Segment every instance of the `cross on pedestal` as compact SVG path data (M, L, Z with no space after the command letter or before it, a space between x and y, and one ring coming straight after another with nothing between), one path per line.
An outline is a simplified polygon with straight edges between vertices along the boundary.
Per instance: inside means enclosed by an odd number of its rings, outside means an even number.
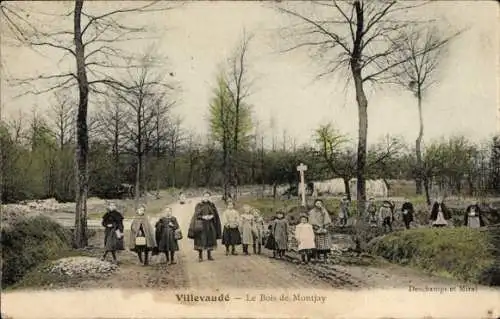
M305 190L305 183L304 172L307 171L307 166L302 163L301 162L299 166L297 166L297 171L299 172L300 176L300 187L302 194L302 206L306 207Z

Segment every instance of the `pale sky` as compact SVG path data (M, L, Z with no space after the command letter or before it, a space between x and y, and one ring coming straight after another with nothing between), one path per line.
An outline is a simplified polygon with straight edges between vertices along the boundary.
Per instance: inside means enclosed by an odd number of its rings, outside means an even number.
M180 8L150 17L148 21L158 30L167 29L158 40L152 40L162 54L168 56L170 68L182 88L175 112L183 117L185 127L204 134L208 128L206 116L218 65L224 61L237 45L243 29L254 34L249 53L250 77L255 78L250 100L254 107L254 117L268 129L271 115L276 117L276 133L281 141L284 129L300 143L309 142L317 125L331 121L342 131L357 138L357 106L351 90L344 92L342 83L332 78L314 80L320 65L314 63L304 52L278 53L285 44L277 35L277 28L285 25L289 20L270 8L273 3L257 2L221 2L191 2ZM458 134L464 134L475 140L487 138L497 131L499 96L498 76L499 72L499 11L496 1L444 1L430 4L422 15L444 18L458 28L471 28L452 43L449 54L442 63L439 82L429 90L424 102L425 140ZM368 90L369 106L369 142L374 142L386 134L403 136L409 142L416 138L418 129L416 99L408 92L391 88ZM2 60L10 76L32 76L55 67L57 62L52 58L42 57L26 49L8 47L2 42ZM35 104L40 113L48 109L51 99L49 95L36 97L28 96L13 100L18 91L5 84L5 71L2 75L2 118L16 116L20 110L29 114ZM49 2L42 4L45 11L62 12L67 4ZM86 5L98 9L100 2L88 1Z

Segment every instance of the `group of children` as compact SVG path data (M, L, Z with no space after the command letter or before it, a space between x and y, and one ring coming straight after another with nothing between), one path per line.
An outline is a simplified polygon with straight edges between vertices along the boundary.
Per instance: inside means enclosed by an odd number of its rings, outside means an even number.
M169 206L164 209L163 214L153 228L146 214L145 207L142 206L137 209L135 217L131 225L130 236L130 250L136 252L140 263L146 266L149 264L149 254L156 255L161 253L165 254L167 263L175 264L174 256L175 252L179 250L178 241L182 236L177 220L172 214L172 210ZM105 251L102 260L105 260L108 253L111 253L114 263L117 263L116 251L125 250L124 239L124 233L123 216L118 210L115 204L111 203L106 213L103 217L102 224L105 229L105 236L104 241Z
M228 198L226 210L222 214L221 221L223 226L222 239L222 243L226 248L226 255L237 255L235 246L242 245L243 255L250 255L249 251L249 247L252 246L254 254L261 254L263 242L264 228L264 220L260 213L257 209L253 209L248 205L243 205L241 214L234 208L234 204L232 200Z
M367 204L366 210L370 226L375 227L382 226L387 231L392 231L392 223L394 222L395 208L395 204L387 200L384 201L378 211L373 198L370 198ZM444 203L443 199L441 198L434 202L430 210L429 222L431 227L445 227L451 225L451 213ZM478 203L477 202L467 207L464 213L464 221L463 226L472 228L476 228L484 226L484 223L481 211ZM400 209L400 215L406 229L409 229L411 224L414 220L414 206L410 201L405 200Z
M322 259L326 261L328 254L331 250L331 243L330 230L333 225L329 213L325 208L322 200L316 199L314 203L314 207L307 213L300 215L300 222L295 228L294 237L297 243L297 249L301 257L302 263L307 264L313 259L318 261ZM273 251L273 258L283 258L286 250L288 250L288 237L289 225L284 213L282 210L278 210L275 216L268 227L268 235L266 239L265 247Z

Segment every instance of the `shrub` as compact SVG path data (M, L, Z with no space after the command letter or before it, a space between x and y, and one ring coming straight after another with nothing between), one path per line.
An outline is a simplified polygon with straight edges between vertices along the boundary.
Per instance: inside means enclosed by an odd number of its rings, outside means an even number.
M370 245L370 251L374 254L379 255L393 262L421 269L429 273L442 275L464 281L483 284L494 284L494 278L498 267L495 252L495 245L493 232L461 227L456 228L422 228L396 232L376 239Z
M43 216L37 216L32 218L20 219L16 221L8 228L2 229L1 234L2 256L2 284L6 286L12 285L18 281L29 271L48 260L57 256L63 251L70 249L71 239L71 232L65 229L59 224L47 217Z

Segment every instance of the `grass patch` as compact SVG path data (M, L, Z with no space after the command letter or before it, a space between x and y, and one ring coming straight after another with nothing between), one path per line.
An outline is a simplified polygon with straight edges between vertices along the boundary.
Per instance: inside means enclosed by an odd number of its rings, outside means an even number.
M2 229L1 233L2 257L2 283L4 287L12 285L21 280L26 273L49 260L54 259L71 250L71 232L44 215L31 218L25 219L20 219L14 222L11 227Z
M463 227L456 228L422 228L392 233L377 239L373 242L370 248L371 253L383 257L391 262L416 268L429 273L474 283L493 285L492 274L498 266L495 255L495 243L492 233Z

